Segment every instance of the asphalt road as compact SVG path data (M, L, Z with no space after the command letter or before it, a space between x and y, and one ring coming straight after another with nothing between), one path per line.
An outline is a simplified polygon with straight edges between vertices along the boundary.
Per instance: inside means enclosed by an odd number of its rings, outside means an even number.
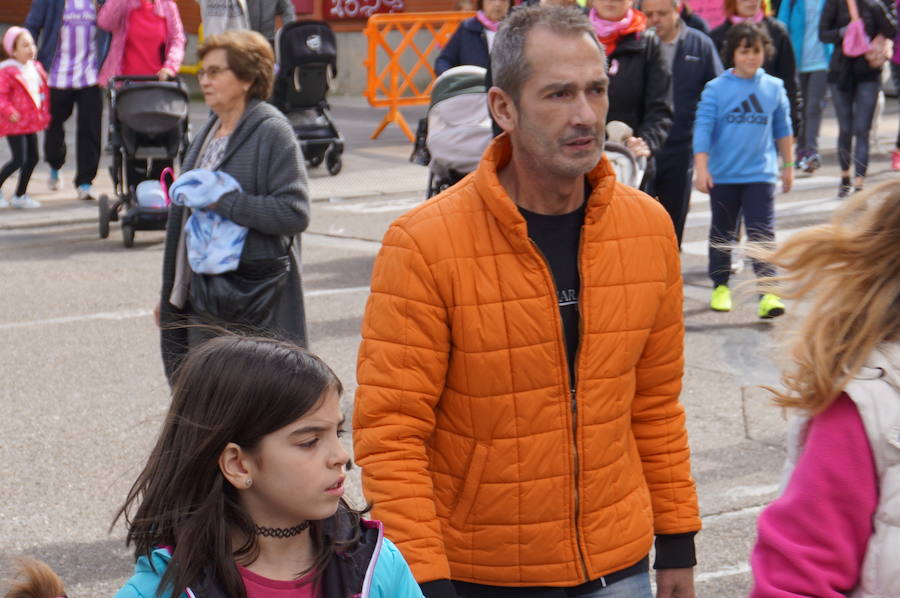
M42 557L61 573L73 598L111 595L130 574L132 565L120 525L110 530L111 520L147 455L169 401L159 356L158 337L150 311L157 299L163 233L139 233L134 249L125 249L117 238L98 240L92 208L48 199L46 212L24 226L1 226L9 212L0 212L0 464L4 464L0 494L0 567L16 554ZM760 509L775 496L783 457L784 421L756 385L777 382L777 364L784 359L773 323L756 319L754 296L738 297L735 311L717 315L706 308L710 288L705 276L708 203L699 195L694 198L683 252L687 365L684 396L705 530L699 536L698 596L707 597L743 596L751 586L747 559ZM417 178L425 175L404 161L410 148L393 132L377 143L364 140L380 117L336 109L336 115L347 114L344 131L357 131L346 158L347 171L332 179L320 171L312 172L313 222L303 239L304 277L312 348L336 369L346 388L344 409L352 410L355 354L373 259L388 223L421 199ZM811 178L798 179L798 190L777 200L779 238L825 221L836 205L837 169L830 165ZM874 157L870 184L893 177L884 155ZM897 115L885 115L885 140L895 129ZM49 227L53 214L76 214ZM397 186L398 176L413 182L405 191Z

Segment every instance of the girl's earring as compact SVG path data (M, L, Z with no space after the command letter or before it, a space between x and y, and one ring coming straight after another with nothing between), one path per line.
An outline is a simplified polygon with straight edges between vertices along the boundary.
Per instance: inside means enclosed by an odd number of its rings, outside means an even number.
M252 479L248 478L245 481L245 485L248 489L249 488L252 486Z

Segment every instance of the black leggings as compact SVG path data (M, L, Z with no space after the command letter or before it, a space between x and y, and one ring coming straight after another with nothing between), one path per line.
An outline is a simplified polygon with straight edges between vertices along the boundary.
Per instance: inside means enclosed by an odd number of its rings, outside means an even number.
M18 170L20 171L15 196L22 196L26 194L28 184L32 173L38 161L37 137L35 133L19 135L11 135L7 138L12 154L11 160L5 164L0 172L0 187L8 177Z

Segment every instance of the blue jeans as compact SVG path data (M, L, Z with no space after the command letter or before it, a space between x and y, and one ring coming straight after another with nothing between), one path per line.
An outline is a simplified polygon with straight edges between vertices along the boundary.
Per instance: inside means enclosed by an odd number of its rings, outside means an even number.
M797 156L818 154L818 140L823 111L826 105L827 93L827 70L820 71L804 72L799 73L801 96L804 101L803 117L800 124L797 143L798 147Z
M841 171L849 171L851 163L851 147L854 137L855 141L852 156L856 176L865 177L869 159L869 136L880 87L880 81L866 81L856 83L854 89L842 90L835 84L829 85L839 126L838 153Z
M581 598L654 598L651 589L649 573L644 572L625 578L592 593L583 595Z
M892 77L896 91L900 95L900 64L895 63L891 61L890 65ZM900 128L898 128L898 135L896 145L897 148L900 148Z

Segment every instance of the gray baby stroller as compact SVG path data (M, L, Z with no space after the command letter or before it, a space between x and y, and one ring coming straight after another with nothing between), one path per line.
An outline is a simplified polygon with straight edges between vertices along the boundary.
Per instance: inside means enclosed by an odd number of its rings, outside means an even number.
M484 151L493 138L485 82L486 70L482 67L467 65L448 69L434 81L427 118L419 124L415 146L411 161L429 166L428 198L448 188L476 169Z
M323 21L298 21L287 24L277 32L275 44L278 69L272 103L284 113L292 125L306 161L312 167L318 167L324 160L329 174L336 175L341 171L344 139L335 126L330 114L327 93L336 74L336 39L331 27Z
M120 221L124 246L133 246L135 230L165 230L168 214L168 205L160 180L163 171L173 166L176 159L185 152L189 143L188 126L189 100L187 90L181 82L163 82L152 76L123 76L111 78L108 84L110 108L109 141L114 159L110 169L116 197L112 202L106 194L99 196L99 235L102 240L109 236L111 221Z

